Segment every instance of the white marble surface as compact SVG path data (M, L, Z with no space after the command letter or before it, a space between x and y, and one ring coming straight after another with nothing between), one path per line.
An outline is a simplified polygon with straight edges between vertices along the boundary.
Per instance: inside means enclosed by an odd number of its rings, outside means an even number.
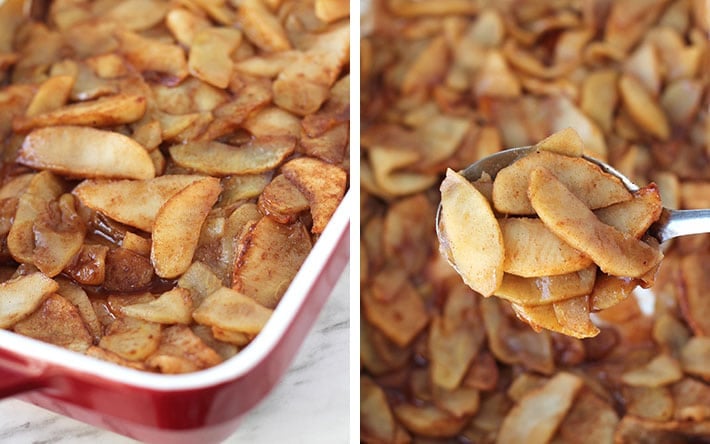
M349 326L349 266L344 272L314 326L284 378L264 400L246 416L238 430L226 440L226 444L247 443L253 444L266 443L348 443L349 425ZM74 444L126 444L136 442L122 436L93 427L15 399L0 400L0 443L31 444L69 443Z

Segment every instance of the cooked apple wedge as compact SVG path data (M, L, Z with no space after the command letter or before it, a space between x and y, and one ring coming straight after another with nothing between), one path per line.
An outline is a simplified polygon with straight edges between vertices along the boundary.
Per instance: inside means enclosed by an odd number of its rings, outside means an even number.
M543 305L568 299L573 297L590 294L595 286L597 266L591 266L582 270L565 274L527 278L505 273L501 286L495 291L494 295L512 302L527 306Z
M345 171L338 167L314 158L301 157L290 161L281 168L285 177L297 187L306 197L309 203L313 220L312 233L321 233L335 211L345 192L347 177Z
M222 176L240 174L252 174L264 172L275 168L295 150L295 139L288 137L274 137L257 138L242 146L235 146L217 142L191 142L183 144L174 145L170 147L170 153L175 163L183 167L206 174Z
M205 325L216 326L226 330L251 334L255 334L260 332L272 314L272 310L261 305L253 299L229 288L222 287L207 297L193 313L193 318L199 323Z
M653 222L659 219L663 208L659 191L657 186L652 183L634 193L632 200L618 203L605 208L600 208L593 213L603 222L635 238L640 238L648 229Z
M44 300L48 295L58 290L58 285L55 281L41 273L32 273L0 284L0 328L8 328L34 311Z
M12 329L17 333L79 352L85 352L92 344L92 337L83 321L80 313L76 306L63 297L57 294L49 294L37 310L16 324Z
M562 301L556 302L552 304L555 315L559 323L565 328L575 332L575 337L582 338L596 336L600 330L592 322L590 318L590 299L589 295L583 295Z
M34 130L26 137L18 153L17 162L33 168L53 171L58 174L74 177L93 178L116 178L149 179L155 177L155 168L147 151L132 139L119 133L80 126L53 126Z
M662 257L661 251L600 221L582 200L578 197L549 171L543 168L532 170L528 194L533 207L544 224L554 233L571 246L588 255L605 273L626 277L640 277L657 265Z
M82 204L115 220L142 230L148 232L152 231L156 215L167 200L189 185L205 177L197 175L167 175L145 180L121 180L115 181L100 179L89 179L82 182L72 191L81 200Z
M535 213L527 196L527 191L530 174L535 168L546 168L554 173L559 180L579 199L589 208L593 209L602 208L620 202L631 200L632 196L619 179L609 174L602 172L599 167L582 158L565 156L546 151L540 151L521 158L498 172L493 184L493 203L496 210L502 213L516 215L531 215Z
M473 185L460 175L449 169L441 186L441 196L440 232L442 239L441 249L443 253L470 287L485 296L490 296L501 284L503 277L503 266L505 255L503 236L499 225L488 201Z
M280 223L288 223L293 222L300 212L307 210L309 207L309 201L297 187L283 175L278 175L264 189L258 200L258 208L263 214L271 217Z
M124 315L149 321L164 324L189 324L192 319L192 301L189 289L177 287L162 294L156 299L152 301L130 305L121 306L120 310Z
M556 132L539 142L535 145L539 150L552 152L572 157L581 157L584 149L584 144L578 132L569 126L568 128Z
M232 283L232 288L252 298L265 307L274 308L278 303L306 258L312 247L311 239L307 230L301 222L297 221L291 224L281 224L268 217L263 217L256 222L251 222L251 226L247 226L237 248Z
M209 177L190 184L167 200L157 213L152 231L152 240L151 259L157 275L164 278L174 278L186 271L190 265L199 240L201 228L210 210L216 201L221 191L221 186L218 179Z
M573 248L563 241L544 225L540 219L510 217L499 219L505 250L505 257L503 269L506 273L524 277L532 277L558 275L575 272L587 268L592 264L592 260L582 252Z
M142 118L145 113L147 105L145 96L123 94L117 94L112 96L100 98L92 101L80 102L42 113L30 116L19 116L13 119L13 129L18 132L24 133L36 128L63 125L71 125L100 127L115 126L134 122Z
M24 192L20 195L13 223L8 234L7 243L9 251L15 260L21 263L33 263L35 244L33 229L35 221L46 209L50 202L58 198L62 193L65 185L63 181L49 171L44 171L32 176Z
M196 33L192 39L188 62L188 69L192 75L219 88L226 88L229 84L234 64L230 56L242 41L242 33L236 28L223 28L207 27Z

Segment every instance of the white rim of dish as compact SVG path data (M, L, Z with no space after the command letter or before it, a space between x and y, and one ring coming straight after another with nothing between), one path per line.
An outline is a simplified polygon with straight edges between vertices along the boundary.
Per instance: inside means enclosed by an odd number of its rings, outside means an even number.
M82 373L116 383L162 391L197 389L214 385L236 379L246 374L270 354L289 326L330 259L338 242L349 222L349 210L351 206L352 192L348 191L323 232L262 331L256 336L252 343L233 357L217 366L191 373L176 375L157 374L125 367L110 363L6 330L0 329L0 349L9 350L29 359L37 361L28 363L26 369L30 374L36 372L39 377L46 365L56 365L78 373Z

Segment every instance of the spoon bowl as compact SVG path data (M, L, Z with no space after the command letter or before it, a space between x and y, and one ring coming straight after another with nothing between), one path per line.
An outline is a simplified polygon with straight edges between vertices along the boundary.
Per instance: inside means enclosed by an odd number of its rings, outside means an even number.
M680 210L669 209L664 207L659 218L649 229L647 233L662 243L679 236L706 233L710 233L710 209ZM462 170L460 174L470 182L478 180L484 172L490 175L493 180L498 172L519 159L537 151L535 145L504 150L481 159ZM613 167L597 159L584 155L584 159L596 165L605 172L618 178L631 193L637 191L641 188ZM442 233L440 233L440 220L441 204L439 204L436 217L436 229L438 238L442 240Z

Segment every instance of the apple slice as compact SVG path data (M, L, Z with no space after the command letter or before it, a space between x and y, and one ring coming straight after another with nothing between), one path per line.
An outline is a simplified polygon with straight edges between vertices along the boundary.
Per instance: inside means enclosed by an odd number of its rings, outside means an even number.
M155 177L155 168L147 151L139 144L130 138L119 133L80 126L54 126L35 130L28 134L18 153L17 162L33 168L49 170L65 176L91 178L116 178L149 179Z
M449 169L440 189L442 195L440 220L441 250L462 277L465 283L484 296L491 296L501 284L503 277L503 266L505 255L502 232L488 201L475 187L462 176Z
M631 200L633 196L624 186L618 178L603 172L597 166L583 158L565 156L547 151L540 151L524 157L499 171L495 178L493 185L493 202L495 209L501 213L519 215L533 215L534 211L526 194L528 186L530 174L535 168L546 168L554 172L557 178L568 188L574 196L583 201L586 206L592 209L602 208L620 202Z
M537 168L531 173L528 194L533 207L545 225L566 243L589 256L604 272L612 275L626 277L641 277L658 264L662 257L661 251L600 221L594 213L549 171L543 168Z
M59 286L54 280L41 273L38 272L27 275L21 276L15 279L0 284L0 328L6 328L10 327L37 309L48 295L58 290Z
M199 240L202 225L221 192L221 186L218 179L209 177L193 183L189 185L166 201L156 215L152 231L152 240L151 259L157 275L164 278L174 278L185 272L190 265Z
M99 127L115 126L134 122L142 118L146 111L147 103L145 96L122 94L117 94L112 96L105 97L90 101L80 102L35 115L19 116L13 119L13 129L18 132L24 133L36 128L63 125L83 125Z
M156 215L165 202L174 195L189 185L205 177L198 175L166 175L147 180L123 180L115 181L100 179L90 179L82 182L72 191L80 200L82 204L115 220L147 232L151 232Z
M312 232L321 234L344 195L347 181L347 175L345 171L338 167L317 159L302 157L290 161L281 168L285 177L297 187L307 198L310 208L313 220Z
M295 150L295 139L288 137L279 137L278 136L257 138L242 146L234 146L218 142L190 142L171 146L169 150L175 163L184 167L207 174L222 176L238 174L254 174L274 169Z

